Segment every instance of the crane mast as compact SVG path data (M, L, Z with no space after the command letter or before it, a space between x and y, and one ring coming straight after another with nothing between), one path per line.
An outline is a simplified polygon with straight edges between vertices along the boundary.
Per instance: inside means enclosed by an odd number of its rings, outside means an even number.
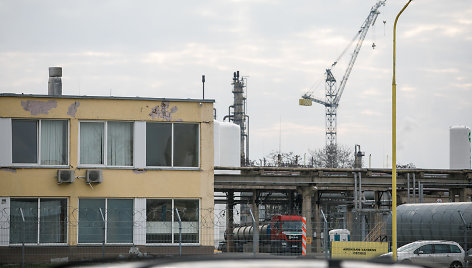
M314 98L311 94L307 93L303 95L299 103L304 106L311 106L312 102L316 102L325 106L325 117L326 139L326 146L336 151L337 139L337 110L339 102L349 77L362 45L370 26L374 24L379 14L378 9L385 4L386 0L380 0L371 9L368 16L363 23L360 29L356 34L348 46L331 66L330 68L326 69L325 92L325 101ZM340 84L336 88L336 80L331 70L333 69L351 45L357 41L356 45Z

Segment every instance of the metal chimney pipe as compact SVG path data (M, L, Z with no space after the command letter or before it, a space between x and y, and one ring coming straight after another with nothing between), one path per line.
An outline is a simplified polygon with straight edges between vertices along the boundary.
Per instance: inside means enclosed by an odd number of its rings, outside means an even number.
M61 80L62 74L62 67L49 67L49 71L48 90L48 95L62 95L62 78Z

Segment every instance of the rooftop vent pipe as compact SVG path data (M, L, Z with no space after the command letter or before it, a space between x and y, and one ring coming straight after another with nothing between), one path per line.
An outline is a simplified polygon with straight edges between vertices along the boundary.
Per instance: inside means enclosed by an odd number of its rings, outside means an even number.
M49 67L49 71L48 90L48 95L62 95L62 79L61 81L62 73L62 67Z

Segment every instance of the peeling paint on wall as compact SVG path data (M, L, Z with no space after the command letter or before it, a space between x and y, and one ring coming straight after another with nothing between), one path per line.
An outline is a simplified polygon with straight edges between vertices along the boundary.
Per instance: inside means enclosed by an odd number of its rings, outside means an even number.
M80 102L76 101L69 106L67 114L70 116L75 117L76 111L77 113L77 107L81 106L80 105Z
M172 114L176 112L177 112L178 109L177 106L172 106L174 107L170 108L169 102L162 102L161 105L159 105L155 106L149 114L153 119L158 118L159 118L163 119L167 121L171 121L172 119Z
M31 115L48 114L49 110L50 110L57 107L57 101L53 100L45 101L33 101L29 100L27 101L21 101L21 104L24 109L24 110L29 111Z
M134 170L132 171L136 174L139 174L146 173L146 170L142 169L136 169L138 170Z

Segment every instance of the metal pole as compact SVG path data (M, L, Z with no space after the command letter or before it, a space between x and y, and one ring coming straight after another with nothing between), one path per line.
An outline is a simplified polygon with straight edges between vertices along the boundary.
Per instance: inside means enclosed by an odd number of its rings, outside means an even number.
M393 67L392 90L392 244L393 260L396 261L397 259L397 208L396 210L397 203L396 190L397 186L396 179L396 83L395 74L396 52L396 28L397 22L399 17L409 4L413 0L409 0L396 17L394 24L393 33Z
M256 224L256 220L254 216L251 208L249 208L250 216L251 214L251 219L253 223L253 253L255 257L257 254L257 246L256 246L259 242L259 232L258 227Z
M106 257L105 256L105 248L106 232L106 223L105 218L103 212L101 208L99 208L100 213L102 218L103 224L103 232L102 249L102 258Z
M202 75L202 79L203 89L203 99L205 99L205 86L204 88L205 82L205 75Z
M416 177L415 173L411 174L413 175L413 203L416 203Z
M410 202L410 173L407 173L407 191L408 195L407 193L408 198L407 199L409 204Z
M178 209L176 207L175 209L176 213L179 224L179 256L183 255L182 254L182 224Z
M419 203L423 203L423 184L419 181L418 180L419 190Z
M321 212L324 219L324 244L325 258L328 259L329 257L328 237L328 232L327 219L322 209L320 209Z
M357 173L355 172L353 172L354 180L354 206L357 214L358 203L357 196Z
M25 241L24 243L25 237L25 221L24 214L22 208L19 208L20 213L22 218L23 225L22 236L22 260L21 267L23 268L24 266L24 256L25 248L24 250L25 245Z
M362 179L360 171L358 174L359 182L359 192L358 196L359 204L359 209L362 209Z

